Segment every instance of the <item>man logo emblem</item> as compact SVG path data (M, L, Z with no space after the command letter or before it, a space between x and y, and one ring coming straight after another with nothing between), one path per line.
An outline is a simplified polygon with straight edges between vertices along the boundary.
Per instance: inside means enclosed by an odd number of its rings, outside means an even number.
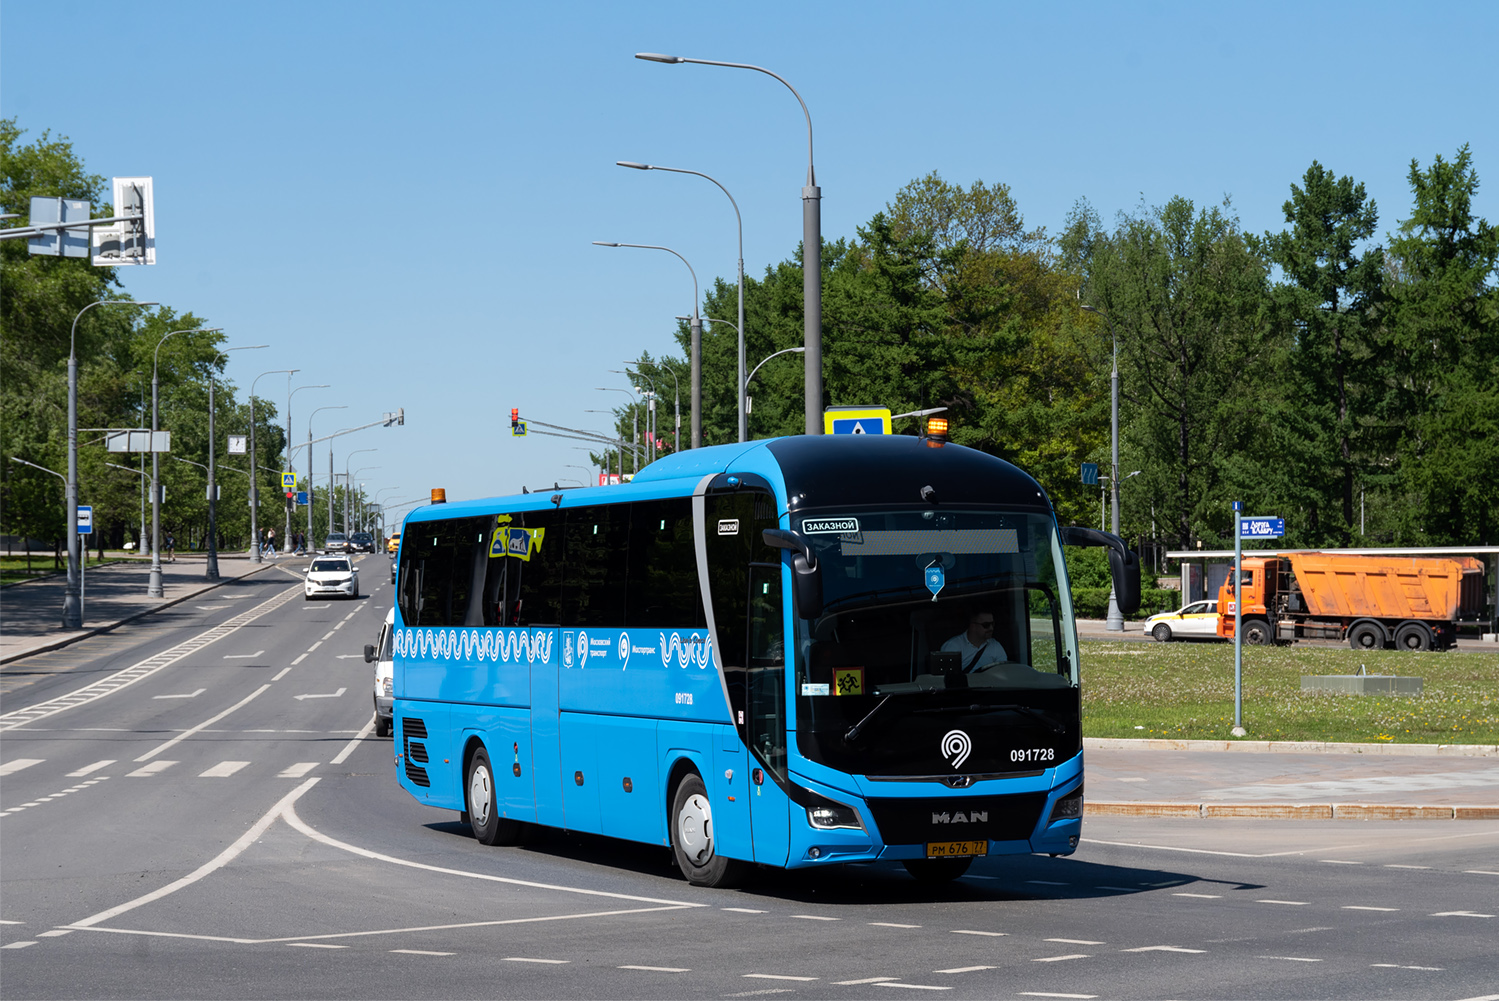
M958 769L969 756L972 750L972 741L968 734L961 730L951 730L941 739L940 750L944 758L948 759L952 769Z

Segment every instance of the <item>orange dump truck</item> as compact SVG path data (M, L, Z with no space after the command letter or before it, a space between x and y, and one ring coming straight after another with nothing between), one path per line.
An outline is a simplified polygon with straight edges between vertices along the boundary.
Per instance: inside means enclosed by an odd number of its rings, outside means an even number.
M1307 552L1271 558L1244 557L1241 586L1244 603L1242 615L1245 643L1262 644L1303 638L1346 639L1354 649L1394 648L1412 650L1448 649L1455 643L1459 619L1475 619L1483 613L1484 565L1472 557L1422 558ZM1235 619L1233 571L1219 592L1217 635L1230 638L1234 635Z

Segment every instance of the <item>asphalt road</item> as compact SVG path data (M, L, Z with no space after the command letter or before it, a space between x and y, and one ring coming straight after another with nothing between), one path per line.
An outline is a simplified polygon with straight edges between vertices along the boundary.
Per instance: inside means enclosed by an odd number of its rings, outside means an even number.
M297 580L280 570L228 585L142 623L6 669L0 747L0 994L6 998L515 997L880 997L921 989L954 997L1253 998L1499 998L1499 826L1493 823L1086 820L1084 843L1074 857L982 860L956 885L934 888L911 881L899 867L874 865L805 873L761 871L746 889L724 892L688 887L663 849L544 831L520 848L484 848L449 813L420 806L396 786L390 741L372 737L370 669L359 654L374 638L391 596L384 558L371 558L361 601L304 603Z

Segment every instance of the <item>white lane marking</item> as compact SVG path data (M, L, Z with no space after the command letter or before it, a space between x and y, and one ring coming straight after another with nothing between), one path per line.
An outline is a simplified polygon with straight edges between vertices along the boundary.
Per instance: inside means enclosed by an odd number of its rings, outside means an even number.
M853 980L833 982L834 985L843 986L852 986L872 984L889 981L897 980L899 978L891 977L873 977Z
M206 688L200 688L192 693L176 694L155 696L152 698L156 700L171 699L192 699L206 692Z
M1358 861L1337 860L1331 859L1323 859L1319 861L1325 864L1352 865L1361 865L1365 863Z
M306 653L302 653L304 654L300 655L292 661L290 666L296 666L300 664L309 655Z
M1309 850L1292 850L1270 853L1253 853L1235 852L1129 842L1115 842L1092 838L1087 838L1090 843L1132 848L1141 848L1146 849L1253 859L1282 857L1308 854ZM1177 885L1183 881L1173 881L1165 883L1141 884L1143 886L1160 886ZM1336 850L1363 847L1361 844L1337 846Z
M251 763L247 761L230 761L226 760L202 772L198 777L211 778L229 777Z
M1157 946L1139 947L1121 950L1122 952L1131 953L1156 952L1167 952L1191 954L1201 954L1207 952L1204 950L1162 945Z
M290 665L287 667L282 669L278 674L273 677L272 681L278 681L287 674L291 669Z
M1181 892L1174 892L1172 896L1200 899L1221 899L1222 895Z
M1064 961L1085 958L1089 958L1088 954L1069 954L1057 956L1033 958L1032 961L1037 962L1049 962Z
M346 659L354 659L363 660L363 654L348 654L346 655L336 655L335 659L343 660Z
M1397 912L1399 908L1374 906L1352 905L1345 905L1340 909L1382 912Z
M952 930L952 934L959 934L980 936L993 937L1005 937L1010 933L978 930L956 929L958 930Z
M149 763L140 768L128 773L126 777L150 777L173 766L178 763L177 761L163 760L158 760Z
M688 902L522 880L448 868L407 860L361 848L335 839L319 832L302 821L294 808L288 807L285 811L286 822L304 835L321 843L365 858L434 873L459 876L503 884L618 900L665 905L669 908L695 908L711 906L703 903ZM478 922L401 930L416 931L476 927L533 922L538 920L555 920L553 918L532 919L528 918ZM560 916L556 920L595 916L590 914ZM633 912L607 912L610 913L638 913Z
M927 985L908 983L896 981L881 981L874 984L874 986L923 990L946 991L953 989L949 986Z
M319 642L320 643L329 639L335 634L331 629Z
M332 693L301 694L293 697L297 700L329 698L336 698L340 697L347 691L347 687L340 687L336 692Z
M292 765L283 770L278 776L280 778L301 778L317 766L318 762L300 762Z
M351 619L356 615L358 610L356 609L355 611L351 611L344 617L343 621L347 621Z
M691 972L690 968L675 968L639 965L620 965L618 969L652 972L675 973L682 973Z
M843 919L836 917L799 914L794 914L789 917L796 919L819 921L838 921Z
M502 960L507 962L530 963L544 964L553 965L564 965L570 963L570 961L564 960L537 958L515 957L507 957Z
M343 763L358 745L362 741L374 730L375 722L373 716L366 724L329 763L333 765L338 765Z
M320 647L324 641L320 640L311 645L306 652L310 654Z
M38 933L38 938L45 937L61 937L72 933L71 929L61 928L63 929L54 929Z
M784 981L809 982L815 981L821 978L815 977L780 975L752 973L742 975L743 978L779 980Z
M404 949L390 949L389 953L400 954L420 955L444 957L456 955L452 952L445 952L424 950Z
M348 946L333 944L302 942L289 942L285 944L291 947L316 948L327 949L344 949L349 948Z
M1294 906L1306 906L1310 902L1272 899L1262 899L1254 901L1260 903Z
M1445 916L1451 916L1481 918L1493 918L1494 914L1490 914L1461 910L1456 911L1438 912L1429 915L1434 917Z
M224 655L223 659L253 659L262 656L265 652L265 650L260 650L252 654L228 655Z
M1129 888L1114 886L1098 885L1097 889L1131 893L1138 892L1137 888Z
M1499 1001L1499 994L1492 994L1465 999L1461 999L1461 1001Z
M253 608L166 650L66 695L20 710L0 715L0 731L26 726L53 715L98 700L123 689L232 634L245 625L285 603L296 593L293 588L260 604Z
M1287 961L1309 963L1321 962L1323 960L1316 958L1299 957L1287 956L1274 956L1264 955L1256 958L1265 959Z
M334 631L340 630L345 623L346 625L346 621L341 621L334 626ZM330 637L332 634L330 631Z
M146 761L165 750L209 727L241 708L270 688L270 684L265 684L239 702L196 726L189 729L135 759L136 763Z
M1381 964L1370 964L1372 968L1387 968L1411 970L1424 971L1443 971L1445 968L1380 963Z
M917 929L923 926L914 924L907 924L884 922L868 922L869 926L884 927L902 929Z
M1400 869L1423 870L1431 868L1427 866L1400 864L1387 864L1383 867Z
M44 762L45 759L18 758L0 765L0 776L5 776L13 774L21 770Z
M990 965L976 965L964 967L934 970L933 972L937 974L959 974L971 972L975 972L998 968ZM899 979L897 978L884 978L887 979Z
M21 925L25 923L24 921L5 919L0 919L0 925Z
M1069 999L1079 999L1079 1001L1089 1001L1098 997L1094 995L1042 992L1018 992L1019 996L1039 997Z
M277 817L289 809L296 800L317 783L318 779L313 778L289 792L239 838L213 859L186 876L146 894L73 923L68 926L77 929L94 927L121 914L167 896L200 880L230 862L258 839Z
M765 910L762 910L746 908L732 907L720 908L724 911L739 913L758 914L769 913Z
M1044 941L1056 943L1094 946L1106 944L1106 942L1089 940L1081 940L1066 938L1049 938Z
M36 944L36 941L19 941L17 942L13 942L0 947L0 949L22 949Z
M1499 876L1499 871L1473 870L1465 870L1464 874L1471 874L1492 875Z
M1053 881L1037 880L1026 880L1025 883L1035 885L1058 886L1065 886L1070 885L1070 883Z
M116 759L104 759L91 764L75 771L68 773L66 777L83 777L108 766L116 763Z

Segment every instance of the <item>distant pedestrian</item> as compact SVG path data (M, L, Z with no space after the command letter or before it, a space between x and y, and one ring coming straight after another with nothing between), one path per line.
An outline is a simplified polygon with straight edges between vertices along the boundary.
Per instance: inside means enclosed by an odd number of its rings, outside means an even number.
M168 562L175 562L175 539L172 533L168 531L165 538L165 545Z
M275 543L275 533L273 528L266 529L266 540L264 550L264 554L274 559L276 554Z

